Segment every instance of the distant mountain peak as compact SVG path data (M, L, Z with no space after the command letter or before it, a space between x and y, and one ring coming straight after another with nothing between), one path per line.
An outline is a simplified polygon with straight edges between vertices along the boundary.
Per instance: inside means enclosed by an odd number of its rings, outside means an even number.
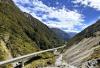
M66 32L58 28L51 28L56 34L57 36L63 40L67 41L73 37L73 35L74 37L76 33L72 32Z

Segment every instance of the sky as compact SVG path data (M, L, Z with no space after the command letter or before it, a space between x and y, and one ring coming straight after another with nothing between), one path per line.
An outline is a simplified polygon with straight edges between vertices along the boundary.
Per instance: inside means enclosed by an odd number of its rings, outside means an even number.
M99 19L100 19L100 0L13 0L16 5L24 12L26 12L30 14L34 17L38 19L51 28L58 28L64 31L69 32L77 32L77 33L81 31L90 25L94 23Z

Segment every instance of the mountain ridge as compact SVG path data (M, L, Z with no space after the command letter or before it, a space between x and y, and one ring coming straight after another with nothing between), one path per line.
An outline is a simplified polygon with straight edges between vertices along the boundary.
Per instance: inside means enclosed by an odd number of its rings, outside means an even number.
M54 31L57 36L63 40L66 41L70 39L69 35L65 32L58 28L51 28L53 32Z

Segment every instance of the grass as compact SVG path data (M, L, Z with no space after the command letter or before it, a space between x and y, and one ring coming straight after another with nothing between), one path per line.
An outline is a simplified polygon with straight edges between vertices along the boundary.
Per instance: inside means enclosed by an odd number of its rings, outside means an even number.
M34 68L39 67L43 67L48 66L46 65L53 64L55 62L51 60L54 60L54 58L50 58L48 59L41 59L34 61L31 63L26 65L25 68ZM48 64L48 63L49 63L50 64Z

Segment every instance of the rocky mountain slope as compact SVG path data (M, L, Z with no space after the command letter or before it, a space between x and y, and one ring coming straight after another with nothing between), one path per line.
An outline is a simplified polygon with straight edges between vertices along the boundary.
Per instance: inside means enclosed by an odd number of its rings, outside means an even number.
M42 49L46 49L59 46L63 43L60 39L58 39L54 32L45 25L35 18L28 14L21 11L20 10L16 5L15 6L12 0L0 0L0 61L6 60L11 58L16 57L27 54L32 53L38 51ZM47 57L45 58L52 57L54 56L50 53L45 53L45 54L41 56L41 60L36 61L34 61L33 65L29 65L27 66L32 66L34 67L36 63L37 65L39 61L39 64L41 64L40 61L42 62L42 64L47 62L47 61L51 61L46 59L46 62L44 59L42 61L42 57ZM10 68L11 66L12 65L8 65L1 67L2 68Z
M91 67L96 68L100 68L100 61L98 60L100 57L100 21L99 19L96 23L90 26L78 34L70 40L69 40L65 49L64 57L63 57L66 62L70 64L78 67L79 68L90 68ZM93 61L90 60L93 60L95 60L93 59L97 60L97 63L94 63ZM85 64L87 65L86 66L84 65L87 61L88 62L90 63ZM90 62L88 61L91 61L92 62Z

